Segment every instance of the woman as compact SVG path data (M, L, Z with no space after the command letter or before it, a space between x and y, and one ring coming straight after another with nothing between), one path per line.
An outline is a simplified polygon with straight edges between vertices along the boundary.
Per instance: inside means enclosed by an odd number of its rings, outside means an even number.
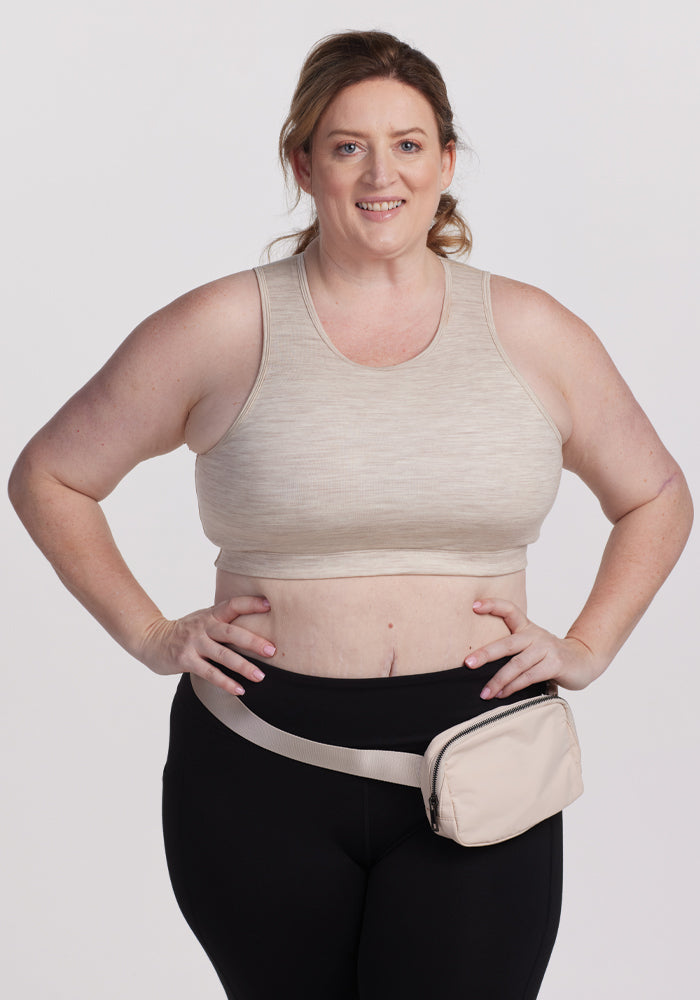
M180 907L214 963L228 997L413 998L449 994L505 999L536 997L556 934L561 892L561 819L558 814L503 844L471 850L432 835L418 790L326 771L265 751L228 730L198 701L187 674L200 676L280 728L331 744L423 751L434 734L496 705L537 694L550 679L570 690L585 687L606 669L673 565L690 530L691 505L683 477L589 328L543 292L448 260L446 253L469 250L469 237L448 189L456 163L456 136L442 77L426 57L386 34L349 32L321 41L305 63L281 140L282 160L315 204L317 218L289 259L213 282L184 296L141 324L102 369L26 447L12 475L11 496L26 525L67 586L123 647L158 674L183 673L173 707L171 743L164 779L164 822L169 868ZM219 546L215 606L167 621L125 567L98 504L138 462L184 443L197 453L197 485L204 529ZM526 618L525 553L554 499L562 463L589 484L614 526L591 595L565 638L553 636Z

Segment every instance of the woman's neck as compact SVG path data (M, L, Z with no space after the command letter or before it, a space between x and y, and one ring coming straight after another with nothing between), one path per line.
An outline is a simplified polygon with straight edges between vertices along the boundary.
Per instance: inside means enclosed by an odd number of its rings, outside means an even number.
M424 245L393 258L369 257L328 245L319 237L311 243L305 252L304 257L310 284L320 284L329 296L333 295L342 299L357 293L366 294L368 290L390 290L395 293L402 290L413 297L422 295L443 281L442 267L439 258Z

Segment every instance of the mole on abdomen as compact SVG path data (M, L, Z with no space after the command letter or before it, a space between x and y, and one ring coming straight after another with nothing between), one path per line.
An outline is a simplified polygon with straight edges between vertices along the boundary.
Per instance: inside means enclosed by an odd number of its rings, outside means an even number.
M389 624L388 622L388 628L391 629L395 626L392 625L394 624L390 622Z

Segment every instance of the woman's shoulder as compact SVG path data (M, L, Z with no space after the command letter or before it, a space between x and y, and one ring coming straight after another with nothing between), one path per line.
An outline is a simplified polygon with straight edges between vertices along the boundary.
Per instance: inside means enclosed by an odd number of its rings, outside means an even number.
M561 320L563 314L573 315L549 293L538 287L513 278L488 271L461 260L448 258L454 276L460 277L474 285L481 284L495 309L504 314L504 318L514 318L521 324L536 321L541 324Z
M506 317L520 320L520 322L547 324L557 320L561 321L564 315L574 315L548 292L534 285L501 274L491 274L489 278L492 305Z
M208 332L223 324L231 331L231 325L244 328L251 318L259 316L259 304L260 300L258 284L253 268L220 277L193 288L178 297L148 318L145 322L152 325L154 320L162 321L172 328L184 326L191 330L194 323L199 329L201 323Z
M258 284L253 270L246 270L221 277L191 289L150 315L137 326L117 352L117 357L138 359L147 368L160 372L164 378L175 378L182 387L188 385L190 393L207 392L227 368L234 366L250 353L258 355L262 335L262 317Z
M229 320L229 310L234 306L238 324L244 328L252 316L259 318L261 311L261 298L269 284L283 286L290 283L296 288L299 278L299 259L296 255L271 260L249 269L224 276L192 289L166 307L175 316L181 312L196 318L202 316L210 323L216 322L223 312L224 317Z
M187 291L145 319L130 336L134 347L150 356L157 365L184 378L187 370L186 382L198 384L203 392L210 391L213 384L228 376L228 369L244 364L248 355L258 357L262 335L262 316L259 287L253 270L246 270L220 277Z
M227 414L238 398L245 396L253 382L260 362L262 339L262 317L257 282L252 270L224 276L189 290L143 320L122 343L101 370L78 395L86 413L99 422L110 423L107 407L132 427L130 434L139 460L174 448L184 441L195 450L203 450L216 438L221 424L231 420Z
M498 334L511 348L535 352L553 373L575 367L585 359L587 365L607 364L609 359L602 343L587 323L548 292L534 285L505 276L492 274L489 282L492 314Z

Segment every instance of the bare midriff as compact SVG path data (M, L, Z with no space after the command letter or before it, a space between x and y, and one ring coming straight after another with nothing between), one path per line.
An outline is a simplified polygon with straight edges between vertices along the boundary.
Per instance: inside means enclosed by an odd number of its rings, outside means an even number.
M502 618L474 613L473 602L489 597L505 599L525 610L525 571L496 577L391 576L302 580L277 579L242 576L218 570L216 597L217 603L235 596L258 595L266 597L272 606L268 614L240 616L235 623L269 639L276 647L276 653L264 661L298 673L341 678L381 677L438 671L462 665L470 652L509 633Z

